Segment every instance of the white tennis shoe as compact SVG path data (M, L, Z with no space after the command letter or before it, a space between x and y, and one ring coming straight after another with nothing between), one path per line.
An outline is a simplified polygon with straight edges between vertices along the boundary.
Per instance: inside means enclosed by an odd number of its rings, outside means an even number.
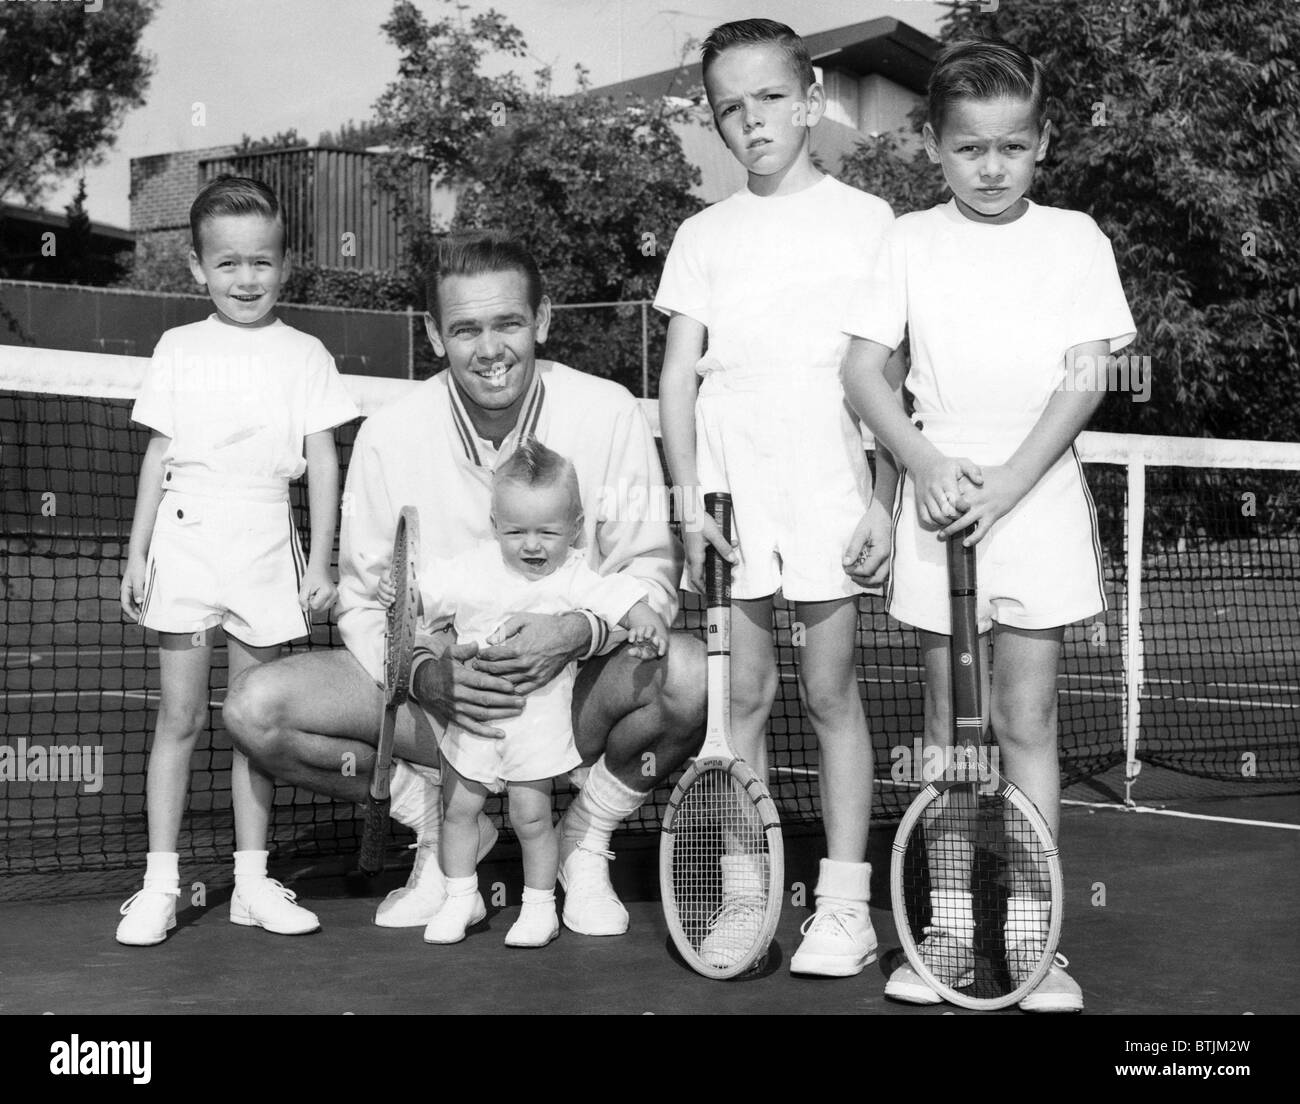
M446 898L445 879L438 860L438 839L435 834L431 841L418 843L412 846L416 853L413 867L405 885L390 892L377 908L374 923L379 926L394 928L427 926L438 912ZM496 844L499 833L494 824L487 817L479 817L480 845L476 861L481 862Z
M709 966L723 970L734 966L748 954L761 934L765 915L765 893L768 877L769 857L762 854L723 855L720 861L722 877L722 905L709 922L710 931L699 947L700 958Z
M558 937L560 929L554 899L544 902L526 902L522 905L519 917L509 930L504 941L506 946L517 948L539 948L545 946Z
M751 898L726 901L709 921L710 933L700 944L699 952L702 960L711 967L725 969L734 966L748 954L761 933L764 916L763 900Z
M866 903L849 903L842 901L820 900L815 913L800 927L804 938L791 960L790 969L792 974L834 977L856 976L877 958L877 940Z
M1047 975L1017 1004L1023 1011L1033 1013L1069 1013L1082 1011L1084 1006L1082 991L1080 987L1065 970L1069 963L1065 956L1057 953ZM1015 947L1008 949L1008 961L1014 980L1029 975L1039 962L1040 954L1032 948L1026 948L1024 958L1020 959L1017 953L1022 948Z
M319 930L321 925L315 914L296 903L296 894L274 879L265 877L241 883L237 880L230 904L230 920L235 924L262 928L274 934L291 935L307 934Z
M613 890L609 875L609 862L615 857L611 851L590 849L582 843L565 840L562 833L562 821L556 828L560 848L559 885L565 892L563 924L576 933L595 936L618 936L627 932L629 924L628 913Z
M116 932L116 941L122 944L133 946L152 946L162 943L176 924L176 906L180 893L179 888L165 890L149 887L138 891L121 906L120 913L123 918L119 923Z
M974 953L971 943L941 928L932 927L925 929L924 937L917 948L922 958L938 981L952 988L959 988L970 983L974 975ZM904 963L891 974L885 986L885 996L907 1003L930 1005L941 1003L942 997L930 987L908 963Z
M467 894L448 895L435 915L426 927L423 941L434 944L453 944L462 941L466 936L468 929L486 918L486 908L481 894L476 890Z

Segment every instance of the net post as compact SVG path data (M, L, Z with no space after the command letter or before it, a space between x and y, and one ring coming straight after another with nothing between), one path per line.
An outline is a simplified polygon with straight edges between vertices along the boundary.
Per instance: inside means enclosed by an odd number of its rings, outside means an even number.
M1126 561L1124 678L1125 682L1125 805L1133 806L1132 790L1140 769L1136 754L1140 728L1140 696L1144 678L1144 661L1141 626L1142 574L1146 487L1146 462L1143 452L1135 451L1127 461L1127 484L1124 513L1125 523L1125 557Z
M648 335L648 301L642 300L640 304L641 324L641 346L642 362L641 366L642 386L642 399L649 399Z

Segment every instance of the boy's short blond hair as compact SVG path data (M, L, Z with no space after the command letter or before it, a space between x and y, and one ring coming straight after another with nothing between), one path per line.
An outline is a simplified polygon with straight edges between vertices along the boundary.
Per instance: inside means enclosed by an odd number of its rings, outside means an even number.
M282 206L274 191L263 182L254 178L224 174L211 181L200 190L190 209L190 222L193 251L202 258L201 232L203 223L218 217L233 215L251 215L273 219L280 228L282 253L287 250L286 230Z
M572 462L533 437L527 437L494 473L492 482L493 498L501 484L512 483L525 487L543 487L564 486L570 494L573 518L582 513L581 495L576 470Z

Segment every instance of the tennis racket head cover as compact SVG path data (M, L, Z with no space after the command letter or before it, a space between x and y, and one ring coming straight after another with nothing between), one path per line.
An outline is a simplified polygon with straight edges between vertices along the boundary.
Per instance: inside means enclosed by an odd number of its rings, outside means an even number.
M891 892L895 922L909 964L923 982L941 998L961 1007L988 1011L1013 1005L1033 990L1051 968L1060 934L1063 892L1059 855L1048 825L1034 804L999 772L996 749L984 745L982 664L976 615L975 551L957 536L947 541L952 631L950 642L953 734L952 746L926 756L920 781L927 783L907 810L896 835L891 858Z
M668 802L660 840L660 883L665 915L673 942L688 965L703 976L719 979L736 977L762 965L780 917L784 877L782 837L776 808L763 782L743 760L737 759L730 743L730 564L710 547L706 551L708 708L704 746L678 781ZM705 509L728 541L731 537L731 496L711 493L705 497Z
M399 514L390 567L390 576L396 591L394 601L387 611L384 654L383 701L379 733L365 814L358 866L365 875L372 876L383 870L388 833L391 777L397 712L408 699L414 641L420 605L418 578L419 532L418 511L407 505Z

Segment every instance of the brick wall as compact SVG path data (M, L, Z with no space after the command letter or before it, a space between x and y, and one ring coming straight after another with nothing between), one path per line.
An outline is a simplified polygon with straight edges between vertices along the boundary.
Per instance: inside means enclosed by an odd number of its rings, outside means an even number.
M130 167L130 228L137 232L137 242L143 244L150 232L181 229L188 226L188 212L199 187L199 160L228 155L235 148L227 145L205 149L173 152L132 159Z

